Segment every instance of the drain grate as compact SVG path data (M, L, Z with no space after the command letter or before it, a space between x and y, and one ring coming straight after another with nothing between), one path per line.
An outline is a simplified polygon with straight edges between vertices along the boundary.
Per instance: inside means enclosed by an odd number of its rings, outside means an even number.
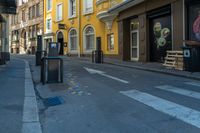
M65 102L63 98L59 96L55 96L57 97L51 97L44 100L43 102L46 107L53 106L55 106L63 104Z

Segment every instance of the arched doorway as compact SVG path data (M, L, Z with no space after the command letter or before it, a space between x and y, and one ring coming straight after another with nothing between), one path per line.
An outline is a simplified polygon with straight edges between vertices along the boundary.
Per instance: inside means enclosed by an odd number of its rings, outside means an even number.
M62 55L64 54L64 40L63 33L61 31L57 33L57 42L59 43L59 47L60 49L59 54Z
M26 39L27 41L26 35L27 37L26 30L23 30L21 35L22 39L21 43L23 44L20 46L24 48L22 48L25 53L26 53L27 49L27 43Z

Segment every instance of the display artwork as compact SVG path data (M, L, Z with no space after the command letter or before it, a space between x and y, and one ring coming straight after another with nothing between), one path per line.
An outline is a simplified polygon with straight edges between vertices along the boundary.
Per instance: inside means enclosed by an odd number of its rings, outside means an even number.
M198 15L195 20L193 24L193 33L195 34L195 38L199 41L200 41L200 11L198 11Z
M157 44L157 49L159 49L161 47L165 46L167 44L167 40L166 39L170 34L170 29L168 28L163 27L165 28L163 28L162 24L160 22L156 22L153 29L154 29L155 41L156 46Z

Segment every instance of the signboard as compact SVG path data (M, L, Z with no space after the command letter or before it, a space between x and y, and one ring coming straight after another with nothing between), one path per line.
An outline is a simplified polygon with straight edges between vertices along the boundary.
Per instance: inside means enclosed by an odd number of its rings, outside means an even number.
M58 24L58 29L66 29L66 25L64 24Z
M9 14L16 14L16 6L17 8L16 0L0 0L0 13Z

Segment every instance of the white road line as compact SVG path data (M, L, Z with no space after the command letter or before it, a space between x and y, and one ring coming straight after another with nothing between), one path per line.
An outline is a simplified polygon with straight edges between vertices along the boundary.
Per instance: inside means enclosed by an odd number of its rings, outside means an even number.
M85 67L83 68L86 70L91 74L98 74L105 77L115 80L121 82L125 84L128 84L129 82L125 80L115 77L105 74L105 72L93 69Z
M117 78L118 77L114 77L103 73L101 74L99 75L101 75L108 78L121 82L125 84L128 84L130 82Z
M22 133L42 133L41 126L39 120L38 110L36 98L35 94L34 87L31 74L29 65L27 61L23 61L25 62L25 94L24 103L23 116L23 120Z
M199 87L200 87L200 83L194 82L185 82L185 84L194 86Z
M129 97L146 105L151 107L156 110L164 113L174 117L194 126L200 128L200 112L184 106L171 102L155 96L142 92L135 90L131 90L129 91L125 91L119 92Z
M200 99L200 93L194 91L186 90L179 88L167 85L162 85L164 86L156 86L155 88L161 89L167 91L179 94L190 97L198 99Z

